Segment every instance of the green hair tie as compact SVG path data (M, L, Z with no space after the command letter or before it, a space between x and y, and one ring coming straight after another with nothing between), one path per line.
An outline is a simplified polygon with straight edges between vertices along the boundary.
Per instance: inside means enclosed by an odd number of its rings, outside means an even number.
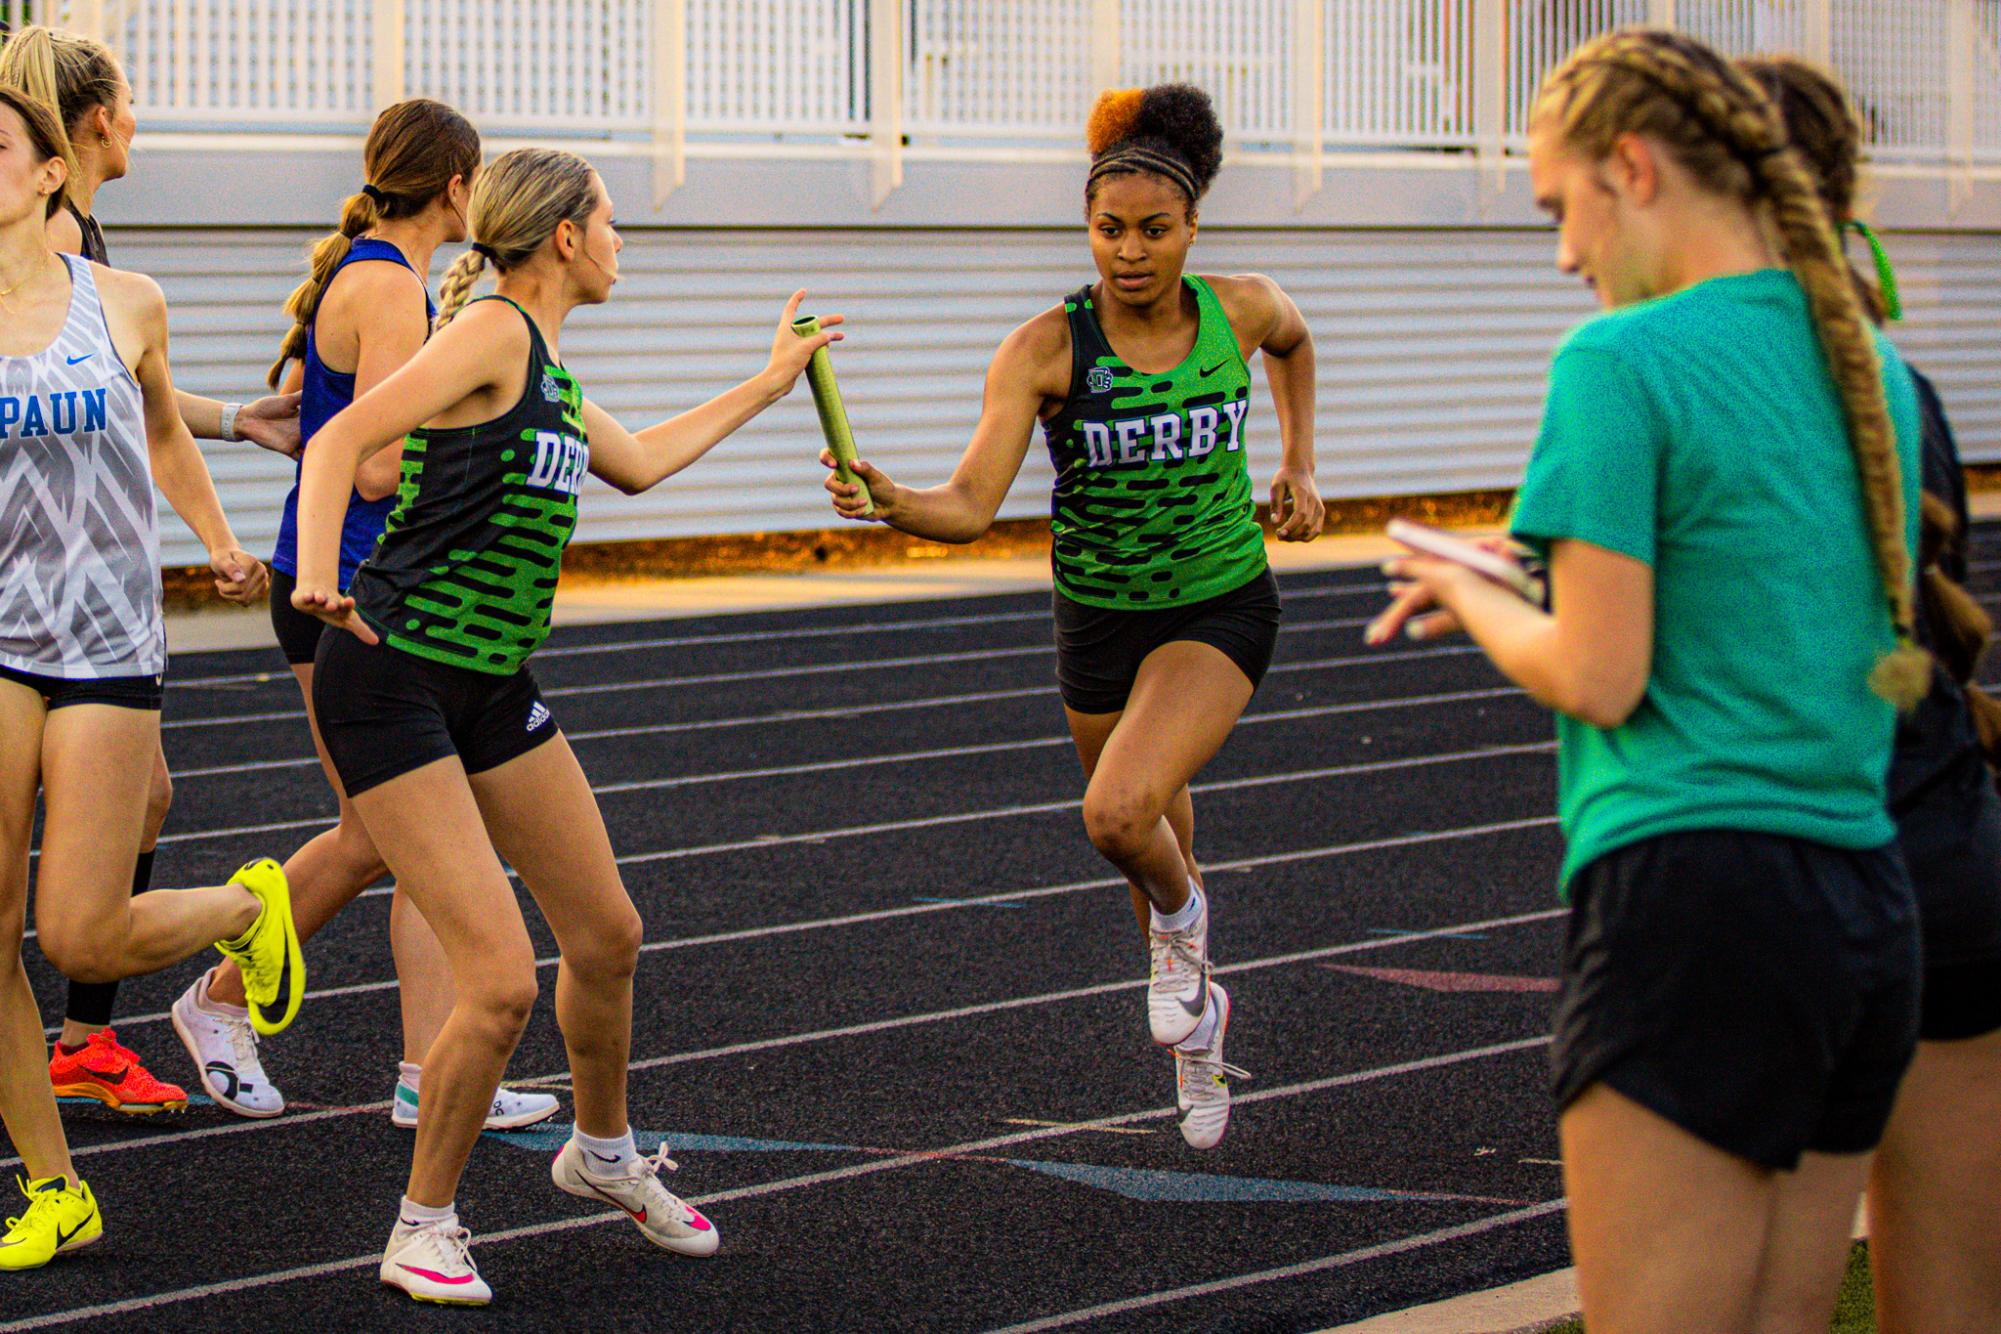
M1888 320L1901 320L1902 310L1895 273L1884 247L1871 227L1860 220L1852 219L1843 224L1842 230L1855 232L1862 237L1872 253L1879 288Z

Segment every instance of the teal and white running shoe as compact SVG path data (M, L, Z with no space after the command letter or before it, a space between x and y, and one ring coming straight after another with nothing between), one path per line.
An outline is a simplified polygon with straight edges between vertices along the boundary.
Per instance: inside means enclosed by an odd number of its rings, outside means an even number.
M495 1131L516 1130L537 1124L554 1116L561 1109L558 1099L550 1094L518 1092L503 1086L497 1091L484 1125L485 1130ZM392 1122L399 1128L414 1130L418 1123L419 1089L399 1076L392 1106Z

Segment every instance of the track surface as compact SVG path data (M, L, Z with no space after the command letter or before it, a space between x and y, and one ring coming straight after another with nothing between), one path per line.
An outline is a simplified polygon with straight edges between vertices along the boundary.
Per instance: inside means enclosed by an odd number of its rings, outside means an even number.
M293 1109L275 1122L244 1122L211 1107L137 1123L85 1106L66 1120L108 1222L105 1243L0 1287L0 1330L75 1324L95 1329L591 1328L1312 1330L1566 1265L1553 1117L1544 1090L1548 1009L1561 932L1549 719L1462 646L1365 651L1359 625L1381 602L1371 571L1287 575L1279 659L1241 726L1197 786L1197 842L1213 897L1212 955L1235 1000L1227 1057L1247 1069L1228 1139L1207 1155L1186 1148L1174 1123L1172 1062L1146 1040L1143 960L1124 895L1080 830L1081 779L1056 700L1046 593L607 626L560 632L535 662L539 681L595 786L648 936L638 978L631 1115L644 1144L666 1135L682 1168L671 1185L718 1221L724 1249L708 1262L654 1252L624 1221L553 1190L546 1167L563 1129L485 1137L458 1200L497 1303L485 1314L420 1307L378 1286L374 1272L403 1182L410 1140L387 1119L399 1046L385 891L371 891L309 946L312 991L296 1025L262 1053ZM327 821L333 805L312 756L295 685L273 651L177 657L165 728L177 788L155 884L213 882L253 855L283 856ZM197 1084L163 1014L200 962L125 984L118 1031L164 1077ZM510 1080L564 1091L562 1042L545 998L510 1068ZM60 982L31 948L29 966L48 1019L60 1017ZM524 893L528 922L545 957L554 947Z

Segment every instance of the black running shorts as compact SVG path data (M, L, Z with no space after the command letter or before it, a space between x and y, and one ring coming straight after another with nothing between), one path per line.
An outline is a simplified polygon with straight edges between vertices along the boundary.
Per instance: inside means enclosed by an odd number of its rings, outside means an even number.
M324 621L294 608L290 599L296 587L296 579L275 568L270 569L269 613L272 626L287 663L294 666L314 663L322 631L328 628Z
M1205 643L1226 654L1256 688L1272 662L1282 610L1275 581L1268 567L1238 589L1188 605L1139 610L1100 608L1073 600L1058 590L1053 595L1058 684L1063 701L1071 710L1084 714L1108 714L1123 711L1143 660L1160 646L1177 640Z
M95 704L158 712L163 707L164 677L156 675L114 676L91 679L70 679L19 671L0 665L0 678L32 689L42 696L46 710L51 711L69 706Z
M1772 1169L1794 1169L1803 1152L1861 1153L1877 1146L1918 1036L1920 946L1913 893L1895 846L1855 852L1773 834L1704 829L1661 835L1613 850L1575 874L1552 1052L1553 1091L1560 1109L1600 1082L1712 1145Z
M469 775L497 767L560 735L527 667L505 678L431 661L382 644L368 645L346 631L323 635L316 658L312 694L320 733L344 788L351 797L437 760L456 755Z
M1897 812L1899 842L1918 902L1924 963L1921 1038L1930 1041L1951 1041L1981 1036L2001 1028L2001 805L1991 773L1976 752L1963 763L1935 778Z

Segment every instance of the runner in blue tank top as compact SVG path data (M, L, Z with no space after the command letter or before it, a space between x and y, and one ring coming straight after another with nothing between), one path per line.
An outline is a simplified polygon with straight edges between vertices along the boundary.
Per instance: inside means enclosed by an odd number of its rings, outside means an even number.
M302 445L355 397L357 371L332 370L320 355L314 323L307 325L306 348L302 366L300 417ZM366 494L358 487L350 502L342 535L339 568L343 588L372 550L396 501L393 488L384 493L374 484ZM374 234L355 239L326 282L327 291L351 265L376 260L409 269L423 292L426 328L437 312L422 275L397 245ZM296 530L299 468L304 465L302 448L293 487L286 497L271 567L289 578L296 578ZM311 663L311 646L302 657L295 656L293 646L281 640L289 661ZM407 287L392 275L381 275L375 286ZM309 629L316 645L320 623L313 621ZM391 461L400 460L400 452L385 451ZM361 331L341 331L358 341ZM280 616L274 601L274 626Z
M295 321L270 376L302 391L300 421L306 448L326 421L409 360L424 343L434 311L423 277L438 246L466 239L465 209L481 152L477 132L457 112L435 101L415 99L387 108L376 121L364 151L365 186L344 205L340 230L315 246L310 273L286 306ZM231 1112L250 1117L276 1116L286 1106L246 1037L241 977L227 964L196 981L174 1006L174 1022L209 1095ZM392 1108L396 1125L415 1127L421 1060L451 1009L452 991L443 955L428 924L399 893L391 905L391 942L401 988L404 1058ZM295 887L302 936L308 937L387 870L332 772L327 773L340 802L340 822L299 849L286 865ZM297 488L288 497L272 565L275 594L270 604L274 632L303 690L317 745L319 721L312 710L313 653L323 624L293 609ZM391 507L401 451L389 448L360 469L342 535L338 575L344 587L375 545ZM491 1128L517 1128L554 1114L556 1098L501 1090L488 1123Z

